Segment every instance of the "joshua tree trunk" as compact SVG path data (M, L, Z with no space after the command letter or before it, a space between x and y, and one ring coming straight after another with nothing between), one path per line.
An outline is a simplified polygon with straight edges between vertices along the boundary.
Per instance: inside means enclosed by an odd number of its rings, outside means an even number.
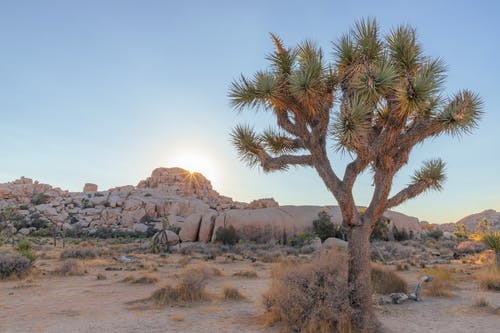
M354 310L356 311L353 324L362 332L372 332L376 322L373 312L371 300L371 278L370 255L370 240L371 228L368 223L363 225L355 226L350 229L350 237L348 245L349 255L348 280L350 291L350 302Z

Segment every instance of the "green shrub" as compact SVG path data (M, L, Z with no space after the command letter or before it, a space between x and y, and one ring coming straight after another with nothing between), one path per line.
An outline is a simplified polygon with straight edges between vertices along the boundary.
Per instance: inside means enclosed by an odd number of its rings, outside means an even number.
M296 247L301 247L310 244L314 238L315 239L317 237L315 234L308 231L305 231L301 233L296 235L291 239L290 244L291 246Z
M32 245L28 239L24 238L22 238L19 242L17 246L17 250L20 255L26 258L32 262L36 259L36 257L35 253L33 253L32 249Z
M239 238L236 232L236 231L232 225L231 225L227 227L219 227L216 231L216 241L222 242L223 244L228 245L232 245L236 244L239 240Z
M409 240L410 238L408 233L406 229L404 228L401 230L400 230L395 226L393 226L392 231L394 238L397 241L402 241Z
M390 222L389 218L381 217L376 223L372 232L370 240L379 240L388 241L389 239L389 230L388 225Z
M346 230L342 226L336 225L331 222L331 216L325 211L320 211L318 214L318 219L313 221L313 229L315 234L320 238L322 242L327 239L331 237L337 237L335 238L345 239L347 234Z
M8 254L0 254L0 279L2 279L13 275L20 276L28 272L32 266L31 261L24 257L24 256Z
M434 229L436 230L432 230L428 231L427 235L428 237L436 240L440 240L443 236L443 231L438 229Z

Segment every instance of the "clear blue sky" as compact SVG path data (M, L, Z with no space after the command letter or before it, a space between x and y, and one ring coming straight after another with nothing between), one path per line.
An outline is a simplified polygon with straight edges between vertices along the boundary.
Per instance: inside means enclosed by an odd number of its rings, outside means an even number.
M250 74L267 66L264 56L273 49L268 32L279 34L289 46L307 38L316 40L331 55L331 44L359 18L370 16L377 18L384 32L397 25L408 23L416 27L425 50L429 55L443 57L449 68L447 87L449 94L463 87L477 91L485 101L485 116L476 133L458 140L448 137L441 137L415 149L410 163L398 176L393 187L395 191L408 183L411 173L425 158L442 157L447 163L448 180L442 192L426 194L401 206L396 210L433 222L450 222L471 213L490 208L500 210L500 130L500 95L498 90L500 42L499 6L496 1L165 1L12 1L0 0L0 182L7 182L24 175L69 190L80 190L85 182L95 182L103 189L120 185L135 184L157 166L185 166L207 173L220 193L245 201L261 197L273 197L283 204L336 204L312 169L293 169L287 173L266 174L248 168L240 162L228 139L230 129L238 122L254 123L260 128L273 120L268 116L250 111L239 115L230 108L227 93L230 82L241 73ZM368 173L361 178L355 190L359 205L368 203L372 188ZM336 169L341 173L346 160L332 155ZM185 159L204 162L197 167L184 163Z

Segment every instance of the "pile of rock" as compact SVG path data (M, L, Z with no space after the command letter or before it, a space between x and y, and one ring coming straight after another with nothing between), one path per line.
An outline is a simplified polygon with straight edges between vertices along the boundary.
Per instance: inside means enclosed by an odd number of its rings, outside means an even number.
M10 231L16 225L15 230L27 234L39 227L54 225L64 230L95 230L103 228L141 232L162 228L164 219L168 218L171 225L179 229L181 241L198 241L207 242L215 240L215 231L220 227L233 226L243 239L285 243L293 236L311 227L313 221L321 210L325 210L330 214L334 223L341 223L341 213L337 206L281 206L272 198L255 200L249 204L234 202L231 198L222 196L212 188L210 181L198 173L191 173L180 168L158 168L153 171L152 175L135 186L123 186L100 192L96 184L85 183L83 192L72 193L24 178L5 184L0 184L0 208L16 207L17 213L6 223ZM420 227L417 219L396 212L386 212L394 225L419 234Z

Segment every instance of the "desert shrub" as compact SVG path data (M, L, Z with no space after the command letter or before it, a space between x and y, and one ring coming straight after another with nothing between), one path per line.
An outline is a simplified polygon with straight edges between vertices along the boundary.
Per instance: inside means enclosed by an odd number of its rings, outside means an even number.
M482 289L485 290L500 291L500 268L496 267L497 266L491 265L493 266L487 267L478 273L477 278Z
M472 304L473 307L478 308L482 308L491 309L493 308L491 304L487 298L483 296L479 296L481 297L476 298Z
M168 285L153 292L151 296L147 300L158 306L172 305L176 305L190 303L198 301L207 300L211 297L209 295L205 290L208 278L209 277L201 272L185 272L180 278L180 280L176 286L172 286Z
M320 211L318 214L318 219L313 221L313 230L316 235L320 238L322 242L330 237L334 237L342 239L346 239L347 232L342 226L336 225L331 221L331 216L325 211Z
M107 279L106 275L102 274L103 273L98 273L96 277L97 280L105 280Z
M32 245L30 241L26 238L22 238L19 242L16 249L19 254L32 262L36 259L36 256L32 249Z
M403 230L400 230L394 225L392 229L392 233L395 241L402 241L409 240L410 238L408 233L406 229L404 228L401 229Z
M188 274L201 274L207 277L219 276L223 275L222 271L216 267L211 265L204 262L200 262L198 263L190 264L185 267L185 273Z
M159 280L158 276L154 274L147 273L140 276L129 275L122 280L122 282L125 282L135 284L150 284L157 283Z
M438 229L434 229L427 232L427 237L431 238L437 241L441 239L443 236L443 231Z
M53 272L57 275L66 276L79 276L83 275L87 273L85 268L83 264L78 261L74 259L67 259Z
M395 272L386 267L379 265L373 265L371 270L371 274L372 288L374 293L382 294L399 293L408 293L408 287L407 282L403 279Z
M229 245L233 245L237 243L238 243L239 238L234 227L231 225L227 227L219 227L216 231L216 241L222 242L224 244Z
M272 322L281 321L286 327L287 331L300 332L317 332L321 326L331 332L344 332L349 330L352 311L348 298L349 291L347 283L347 258L345 254L333 252L329 255L318 258L310 263L298 265L283 264L273 270L271 285L263 300L268 316L272 318Z
M389 239L389 230L388 225L390 222L389 218L381 217L376 223L372 232L370 240L379 240L388 241Z
M290 241L290 245L294 247L299 248L309 244L317 237L315 234L308 231L304 231L304 232L298 234L293 237Z
M95 249L89 248L73 248L71 249L67 249L61 252L60 258L63 259L73 258L76 259L93 259L99 256L100 255L100 251Z
M436 248L442 248L453 249L456 247L457 243L456 241L452 240L446 240L441 239L435 244Z
M186 255L197 253L205 255L209 257L213 257L214 258L222 254L222 250L220 246L221 245L208 243L194 242L196 243L191 243L187 245L182 244L182 247L177 251L181 254Z
M222 293L224 300L242 300L247 298L237 289L233 287L228 286L224 286L222 292Z
M441 268L430 268L424 270L423 275L427 275L432 277L432 281L426 284L426 288L424 290L424 294L431 296L444 297L449 297L454 295L451 289L453 287L454 281L453 277L451 272L445 269Z
M409 258L420 251L412 246L406 246L402 243L396 242L385 242L379 241L372 243L371 251L371 255L372 259L380 259L379 251L382 254L385 260L394 259L405 259Z
M0 279L2 279L11 276L16 276L20 277L26 273L31 269L32 265L31 261L28 259L26 257L14 254L2 253L0 256Z
M245 269L246 270L241 270L237 272L236 272L232 275L238 277L251 278L256 278L258 277L257 273L253 270Z
M460 242L456 247L456 252L461 255L472 254L480 253L480 252L484 251L485 247L483 243L472 241L463 241L465 242Z

